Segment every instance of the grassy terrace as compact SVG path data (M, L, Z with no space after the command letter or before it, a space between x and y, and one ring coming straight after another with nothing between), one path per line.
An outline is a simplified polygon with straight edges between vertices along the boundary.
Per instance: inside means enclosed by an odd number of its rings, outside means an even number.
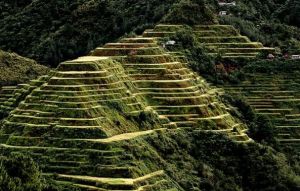
M193 27L195 33L198 38L199 42L203 43L206 48L208 53L212 54L221 54L225 58L254 58L261 52L274 52L274 48L269 48L263 47L262 43L256 42L251 42L248 37L240 35L238 31L232 26L228 25L198 25ZM169 25L161 24L152 29L146 30L143 35L145 37L152 37L157 38L168 37L174 34L184 26L180 25Z
M246 100L253 108L256 113L269 116L275 125L276 129L274 130L276 134L278 139L282 144L291 146L299 150L299 146L297 146L299 143L298 139L300 138L300 130L299 126L300 122L300 86L298 76L292 73L283 73L281 74L275 74L271 75L265 74L249 74L248 80L239 85L234 85L226 86L225 89L228 92L232 94L241 95L245 96Z

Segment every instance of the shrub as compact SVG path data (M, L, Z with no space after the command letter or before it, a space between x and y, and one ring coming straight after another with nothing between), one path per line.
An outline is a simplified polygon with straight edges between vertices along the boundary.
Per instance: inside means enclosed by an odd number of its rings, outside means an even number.
M198 121L197 124L197 128L201 129L202 130L216 130L217 128L217 124L212 120L207 120L203 121Z
M270 119L265 116L261 115L258 115L251 124L249 128L249 136L258 142L263 142L272 143L275 141L274 136L274 128L275 128L273 124L270 120Z

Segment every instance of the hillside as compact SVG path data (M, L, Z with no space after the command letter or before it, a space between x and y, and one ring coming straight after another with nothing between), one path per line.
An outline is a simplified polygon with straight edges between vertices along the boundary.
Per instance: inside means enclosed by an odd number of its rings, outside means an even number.
M49 70L47 67L40 65L33 60L26 58L20 56L14 53L10 53L6 52L0 50L0 86L15 85L22 83L25 83L40 76L41 75L46 74Z
M219 99L215 89L211 89L204 79L191 71L184 62L166 52L158 46L155 38L143 37L121 39L118 43L109 43L92 51L90 56L62 63L47 77L42 78L20 104L3 120L1 128L1 149L2 153L17 152L26 153L34 159L42 169L44 177L70 190L74 187L81 190L139 190L152 191L213 189L218 190L228 188L256 190L261 189L296 189L297 179L293 170L287 166L286 159L274 150L254 143L244 134L246 126L239 121ZM262 181L255 176L257 172L264 174L273 172L273 176ZM263 168L250 165L260 156L259 164L264 164ZM250 164L249 168L243 169L242 163ZM243 153L244 158L240 158L239 153ZM249 173L250 168L256 173ZM226 163L219 163L225 159ZM244 177L243 181L239 176Z
M298 191L300 187L300 130L300 62L289 55L299 53L298 1L290 0L239 0L230 5L219 4L218 0L180 0L176 1L104 0L58 0L54 1L36 0L13 1L5 0L0 2L0 48L15 51L24 56L36 59L40 63L52 66L51 70L30 59L21 57L14 53L0 52L0 135L0 191L243 191L266 191L270 190ZM220 11L227 11L225 15L219 15Z
M171 0L153 0L149 1L131 0L115 0L117 1L103 0L88 1L80 0L58 0L54 1L36 0L34 1L30 0L20 2L16 1L5 0L0 3L1 16L0 17L0 48L4 50L11 50L23 56L34 59L40 63L51 65L55 67L61 62L65 60L75 58L81 55L85 55L97 46L116 39L125 34L134 31L143 31L143 28L159 21L169 10L172 4L177 1Z
M149 29L144 32L144 35L154 37L163 43L171 40L176 41L175 45L165 46L171 53L179 58L186 55L190 62L189 65L195 72L202 75L220 88L218 92L223 95L228 99L227 95L232 95L231 101L238 110L245 110L248 104L254 110L250 112L253 116L246 112L242 113L243 117L253 129L248 132L249 136L260 141L267 140L272 143L274 136L279 143L274 147L280 150L293 150L291 155L299 156L299 82L299 61L286 58L271 60L265 60L260 58L261 53L264 55L275 52L273 48L266 48L260 43L256 42L252 42L245 36L241 36L235 28L229 25L195 25L191 27L180 25L159 24L153 29ZM270 120L270 124L263 124L259 120L266 122ZM238 103L241 98L245 103ZM208 63L213 62L211 66Z

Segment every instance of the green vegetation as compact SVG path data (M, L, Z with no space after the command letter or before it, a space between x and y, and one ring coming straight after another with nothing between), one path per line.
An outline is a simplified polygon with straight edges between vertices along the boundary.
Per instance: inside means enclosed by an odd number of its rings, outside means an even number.
M297 1L267 0L263 8L260 0L238 2L238 6L227 8L234 14L220 18L220 22L233 25L219 25L214 12L222 10L216 0L146 1L111 1L103 0L85 1L81 0L49 2L43 0L31 1L6 1L0 2L0 43L2 48L12 50L55 67L62 59L77 57L93 49L88 56L60 63L56 69L34 80L28 80L40 75L35 66L30 65L34 72L22 68L15 71L26 75L21 80L29 83L16 86L4 86L0 92L0 191L101 191L124 190L163 191L212 191L265 191L270 190L297 191L300 185L299 144L300 137L299 126L300 107L299 62L285 59L262 60L267 54L276 52L271 48L264 48L265 44L278 46L285 52L293 53L298 51ZM3 58L5 65L10 57L17 64L22 63L14 53ZM95 45L113 41L128 32L133 32L113 43L109 43L95 49ZM142 32L146 27L150 27L162 19L163 23ZM211 86L202 76L223 88ZM261 33L276 30L273 34ZM264 43L250 42L254 39ZM268 26L263 21L271 20ZM12 85L18 82L9 79ZM285 24L277 23L281 18ZM288 15L286 9L292 9ZM137 37L134 33L143 34Z
M145 139L152 144L162 158L166 160L168 167L168 171L179 183L185 190L214 190L218 191L229 190L253 190L257 191L270 190L297 190L297 185L299 185L299 179L289 165L284 155L275 151L269 147L260 145L256 143L242 144L238 144L232 141L220 134L199 132L189 132L189 130L182 130L163 134L162 133Z
M162 20L162 22L166 23L175 24L185 24L189 25L202 24L213 24L217 23L217 19L212 8L206 1L207 0L181 0L179 3L175 4L169 12Z
M37 83L35 87L16 108L11 111L8 117L4 119L1 125L1 148L7 152L27 152L39 164L43 172L43 176L55 180L59 185L69 184L81 189L85 188L114 190L129 189L141 189L146 183L150 190L164 190L171 189L180 191L184 189L170 175L164 161L159 157L158 153L145 143L130 144L131 141L171 129L176 132L181 128L193 129L201 131L221 131L237 142L247 142L251 141L244 132L244 126L238 126L239 121L229 114L216 97L205 81L195 74L183 63L160 48L154 38L125 38L116 43L108 43L102 48L97 48L91 53L93 56L82 57L72 61L68 61L60 64L57 69L44 78L45 82ZM146 152L139 152L141 148ZM188 189L187 185L182 184Z
M42 0L34 1L22 1L23 3L16 1L5 0L0 2L0 48L4 50L11 50L23 56L34 59L40 63L50 65L55 67L61 62L65 60L75 58L81 55L85 55L97 46L116 39L125 34L134 31L143 31L145 27L150 26L159 21L170 9L175 0L155 0L147 1L115 0L117 1L103 0L88 1L80 0L56 0L55 2Z
M274 16L276 19L280 19L281 21L290 25L294 25L295 26L300 27L300 2L296 0L289 0L285 2L283 6L281 6L278 10L277 9L275 14L274 12Z
M277 0L269 0L265 1L257 0L253 1L244 0L237 2L237 6L233 7L225 8L227 10L233 15L220 18L220 23L225 24L233 25L240 30L242 34L246 35L252 40L262 42L265 46L276 47L281 48L283 54L287 53L292 54L299 54L300 50L300 39L298 34L300 33L299 24L299 15L300 5L298 1L294 0L283 1ZM220 6L218 10L224 10L224 8Z
M207 25L188 27L181 25L157 25L153 30L147 30L144 34L159 38L163 44L172 40L177 43L174 45L165 45L168 51L178 57L182 54L187 56L188 61L192 69L210 81L220 85L225 83L225 95L232 92L234 96L229 98L230 102L227 107L235 106L239 110L231 111L232 115L238 117L247 124L249 128L248 135L257 142L274 147L276 150L285 152L294 169L298 173L299 166L297 161L299 157L298 153L299 149L298 143L299 139L298 125L299 109L298 103L299 99L298 91L299 87L297 76L299 75L299 65L298 61L285 59L265 60L260 59L262 54L266 59L267 52L273 49L264 49L260 43L252 43L247 37L235 36L239 33L233 27L226 25ZM233 59L226 55L224 56L216 54L210 57L207 54L206 44L217 46L221 50L239 51L238 59ZM255 51L260 49L263 51L259 54L251 56L257 59L241 59L245 53L254 54L248 50ZM210 130L214 129L214 124L206 124L206 129ZM236 94L242 94L245 98L237 99ZM221 35L218 40L212 33ZM203 33L203 29L207 30L207 34ZM230 52L231 56L237 52ZM235 35L234 39L229 35ZM204 40L204 46L200 42ZM201 33L196 31L201 29ZM199 122L199 126L204 125Z
M176 42L176 46L168 46L167 49L172 52L180 51L184 53L189 61L188 63L191 68L199 74L206 77L209 76L216 74L215 69L215 58L206 54L204 46L198 41L196 36L193 32L192 28L185 26L184 28L177 30L175 34L167 38L162 40L162 41L166 42L170 40L174 40Z
M275 59L273 60L261 60L250 62L246 65L236 72L243 73L244 79L240 80L238 84L227 83L222 86L225 90L225 98L229 94L233 95L230 102L241 110L244 116L251 116L247 123L249 124L249 136L258 141L266 143L273 146L277 150L285 152L292 164L294 160L299 160L299 121L298 119L300 111L299 104L299 87L299 78L300 64L298 60ZM240 102L238 102L236 96L241 94L243 97Z
M289 165L283 154L279 153L268 147L260 145L256 143L246 144L238 144L230 140L221 134L199 132L191 131L191 129L173 131L159 132L127 141L113 144L126 149L126 155L123 160L129 160L137 165L139 159L143 158L143 172L148 168L157 168L157 166L164 168L166 173L179 184L173 190L214 190L218 191L229 190L251 190L255 191L264 190L296 190L299 183L299 179ZM18 160L10 159L9 166L11 169L15 164L14 172L27 172L17 176L26 181L26 176L36 174L36 176L29 177L39 177L38 182L45 191L50 190L72 190L70 186L66 183L60 186L48 178L45 186L45 180L41 178L35 164L27 157L21 156L22 160ZM85 152L89 152L91 165L99 165L103 163L109 164L109 160L117 161L119 159L110 157L106 158L95 151L76 150L78 154L73 153L73 157L76 156L82 160ZM48 157L52 160L57 160L63 156L66 160L70 160L71 154L74 149L71 148L62 155L53 148L44 154L44 161ZM156 187L152 187L153 190L165 190L169 187L161 181ZM27 152L34 156L41 151L35 150ZM62 180L59 175L55 175L51 178ZM65 165L71 165L70 161L66 161ZM20 154L18 154L15 158L20 159ZM63 166L59 167L68 169L67 166ZM86 167L81 169L83 174ZM78 190L86 190L82 188L78 187ZM19 165L28 163L32 165ZM52 154L46 157L46 153ZM99 182L98 187L103 183ZM35 157L37 161L40 157ZM44 164L40 160L39 164ZM26 185L31 185L31 181ZM1 184L6 186L7 184Z
M14 53L10 53L6 52L0 50L0 88L1 90L1 86L14 85L16 85L22 83L26 83L30 80L37 78L37 77L45 74L50 70L46 67L40 65L33 60L26 58L20 56Z
M142 95L149 107L158 113L161 119L169 122L163 125L168 128L181 128L192 127L204 130L220 130L232 135L232 139L239 141L249 141L248 137L243 132L244 126L237 127L237 132L232 132L232 127L238 123L225 109L214 94L210 94L211 90L206 82L196 75L187 67L185 62L181 61L176 55L169 54L159 47L155 38L150 38L151 34L157 35L156 31L147 30L143 33L143 37L125 38L117 43L108 43L102 48L95 49L91 54L94 56L110 56L118 60L124 67L125 72L133 79L133 84ZM193 37L180 33L177 37L185 40L181 42L181 46L189 47L191 51L194 55L193 58L202 59L202 57L198 57L194 54L199 54L201 50L197 49L193 53L194 44ZM200 124L207 124L206 121L212 121L215 125L210 127ZM165 27L165 25L159 25L156 27ZM172 25L172 27L177 27L177 25Z
M270 119L266 116L257 114L252 108L250 104L245 101L245 97L239 97L234 95L226 94L222 96L224 102L229 104L237 109L233 111L233 115L238 117L242 119L241 120L247 124L249 128L248 135L257 142L260 143L266 144L270 146L277 146L276 141L274 135L274 129L275 127Z
M0 190L3 191L80 191L77 189L69 185L69 186L60 185L50 179L43 177L39 167L35 161L26 154L24 154L17 152L5 152L1 151L0 158Z
M165 31L174 29L174 33L166 37L161 39L162 43L172 40L176 42L176 44L171 46L167 46L166 49L171 52L179 52L185 55L188 60L189 67L202 76L206 78L209 82L213 82L217 84L222 84L226 82L238 83L245 78L243 72L234 71L234 68L239 68L247 64L251 60L255 60L259 55L274 50L265 48L259 43L254 43L249 40L245 43L240 42L236 43L229 42L225 43L220 42L210 43L212 42L201 43L202 39L201 34L212 31L223 35L222 39L227 39L226 35L237 35L237 31L233 27L224 25L203 25L201 26L197 25L192 28L188 26L177 25L173 26L169 25L159 25L155 27L154 31ZM208 37L213 40L216 37ZM202 38L208 38L207 34L206 36ZM200 29L203 32L199 32Z
M41 174L37 166L32 159L23 155L16 153L12 153L6 157L1 155L0 162L0 190L3 191L30 191L28 190L35 191L41 191L45 185L45 181L41 176Z
M300 61L298 60L274 59L276 60L260 60L253 62L248 63L245 67L242 68L242 71L248 73L256 73L271 74L290 73L295 73L296 76L299 71L300 73Z

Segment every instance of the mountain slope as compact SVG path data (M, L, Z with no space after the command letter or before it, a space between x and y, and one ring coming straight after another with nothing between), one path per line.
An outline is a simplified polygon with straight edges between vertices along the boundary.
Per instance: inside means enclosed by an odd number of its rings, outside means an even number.
M236 120L219 101L215 93L203 79L195 74L176 58L160 49L153 38L138 37L136 38L125 38L117 43L108 43L102 48L95 49L91 54L99 56L85 57L63 63L37 86L2 123L0 135L1 139L0 150L5 153L16 152L28 153L40 166L44 176L54 180L57 184L75 187L82 191L93 190L98 191L127 190L158 191L209 190L237 190L296 189L297 180L293 171L287 164L285 157L269 148L244 140L243 127L233 127ZM256 174L267 177L262 181ZM225 132L231 139L225 137Z
M10 153L19 152L31 156L43 172L42 176L63 187L57 189L47 188L43 191L55 190L82 191L200 191L234 191L299 190L299 157L285 155L270 147L263 140L260 145L248 137L247 124L264 130L255 132L257 137L268 135L270 128L267 120L252 120L250 124L242 117L251 118L253 113L240 111L228 103L224 104L219 95L225 93L221 88L217 88L206 82L202 72L195 73L188 66L216 70L215 66L196 41L202 40L207 48L211 47L212 53L222 52L227 56L251 55L252 59L264 47L259 43L251 43L247 37L242 37L233 26L217 25L198 25L194 31L176 34L172 29L160 30L170 25L157 26L152 30L147 30L140 36L130 36L94 49L88 56L61 63L56 69L37 79L15 87L4 87L0 92L0 155L6 156ZM129 24L134 29L134 24L145 22L136 15L144 15L144 11L150 14L156 13L152 6L159 9L165 6L164 2L156 6L144 1L108 1L102 0L80 1L70 1L64 0L50 3L42 0L26 1L20 4L16 1L6 2L7 5L13 7L8 14L14 15L20 22L4 13L5 21L13 21L5 31L14 31L16 42L5 36L6 46L21 44L20 50L25 51L32 56L38 55L55 65L62 58L69 58L93 48L96 41L103 43L124 33L122 23L133 22ZM202 5L209 0L182 0L168 16L170 24L175 21L192 23L205 20L214 21L215 16L210 10L202 18ZM266 94L266 87L292 80L296 84L299 79L269 79L264 74L252 77L261 81L262 86L254 97ZM169 33L181 38L176 38L175 47L179 45L184 51L173 49L163 49L159 41L160 37L168 37ZM276 92L276 100L300 99L291 95L286 96L287 91ZM53 28L51 32L38 22L31 24L31 16L39 18ZM6 169L0 168L0 186L3 180L9 180L5 173ZM33 32L22 28L20 33L16 32L18 27L27 25L34 28ZM9 171L23 172L27 170L21 165ZM289 136L296 145L299 141L299 134ZM298 121L299 114L288 114L289 119ZM58 17L48 21L42 18L48 15L58 15ZM27 39L32 38L33 49L26 50L26 45L32 42ZM67 21L69 10L76 20ZM45 49L50 50L50 55L44 54ZM28 179L29 173L19 179ZM124 19L113 15L124 15ZM194 8L192 12L188 12L190 7ZM272 84L264 86L265 81ZM237 104L245 105L235 99ZM146 15L152 22L153 17ZM269 66L261 69L270 70ZM137 31L146 27L140 26ZM138 13L134 10L144 10ZM34 38L41 35L39 40ZM178 28L178 24L171 27ZM18 177L13 180L19 181ZM18 184L17 189L22 186Z
M0 50L0 87L4 85L16 85L20 83L25 83L32 79L34 79L41 75L46 74L49 70L47 67L40 65L33 60L26 58L20 56L14 53L10 53L6 52Z

